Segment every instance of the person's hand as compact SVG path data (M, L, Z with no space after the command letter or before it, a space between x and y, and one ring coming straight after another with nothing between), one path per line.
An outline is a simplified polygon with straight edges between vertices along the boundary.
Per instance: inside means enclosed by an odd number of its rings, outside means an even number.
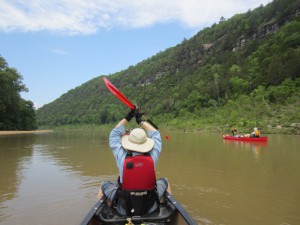
M135 113L136 109L131 109L131 111L127 113L128 114L124 117L129 123L130 121L135 115Z
M136 121L139 126L140 124L140 123L144 121L142 118L142 116L145 114L142 112L137 112L135 115Z

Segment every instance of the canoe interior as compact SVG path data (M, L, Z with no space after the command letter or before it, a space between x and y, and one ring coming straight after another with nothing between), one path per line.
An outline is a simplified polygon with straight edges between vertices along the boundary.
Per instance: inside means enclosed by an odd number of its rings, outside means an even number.
M161 224L159 225L168 224L177 225L184 224L182 225L187 224L185 220L180 215L176 209L173 205L168 203L168 204L161 205L160 210L160 211L149 216L137 217L132 217L131 220L133 224ZM99 209L92 218L92 219L89 224L90 225L119 224L125 225L124 224L128 223L127 217L119 216L113 213L112 209L105 203Z
M162 225L166 224L173 225L197 224L182 207L172 196L168 195L164 204L161 204L159 212L153 213L153 214L141 217L132 217L130 218L133 224L145 224ZM89 224L87 225L95 225L114 224L118 225L119 223L123 225L128 223L128 216L123 216L117 215L113 209L106 204L106 201L102 201L101 204L96 204L87 217L91 217L84 220L81 225Z
M144 222L141 224L162 225L188 225L188 224L184 218L177 212L179 211L175 211L173 217L171 221L167 222ZM89 223L87 224L90 225L102 225L107 224L100 221L99 221L97 217L93 217ZM128 222L121 222L119 223L109 223L112 224L117 224L115 225L121 224L123 225L127 223ZM134 223L136 225L141 223Z

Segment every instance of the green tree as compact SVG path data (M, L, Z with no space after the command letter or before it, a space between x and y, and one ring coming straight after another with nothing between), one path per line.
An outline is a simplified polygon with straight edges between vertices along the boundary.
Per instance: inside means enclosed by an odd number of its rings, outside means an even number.
M22 82L22 76L18 73L16 69L10 68L4 58L0 57L0 118L0 130L19 130L23 129L25 130L32 129L36 129L35 115L35 111L32 102L26 101L20 97L20 92L28 90Z
M237 77L233 77L230 79L230 83L231 89L234 94L234 95L238 96L238 95L247 93L249 90L249 82L248 82L245 80L241 78Z
M23 99L21 99L20 104L20 113L19 111L20 117L19 116L20 120L19 122L20 124L20 129L25 130L33 130L37 128L36 115L33 102L31 101L27 101Z

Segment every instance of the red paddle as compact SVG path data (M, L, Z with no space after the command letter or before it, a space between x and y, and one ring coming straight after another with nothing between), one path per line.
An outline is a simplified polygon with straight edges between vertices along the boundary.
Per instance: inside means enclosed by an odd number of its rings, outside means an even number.
M103 77L103 80L107 88L120 100L127 106L132 109L134 109L137 107L132 103L117 89L107 78ZM148 122L154 127L157 129L159 128L149 119L147 119L147 123ZM170 138L167 134L165 139L170 140Z
M130 102L114 85L106 78L104 76L103 80L108 89L120 100L126 105L130 108L133 109L135 109L135 105Z

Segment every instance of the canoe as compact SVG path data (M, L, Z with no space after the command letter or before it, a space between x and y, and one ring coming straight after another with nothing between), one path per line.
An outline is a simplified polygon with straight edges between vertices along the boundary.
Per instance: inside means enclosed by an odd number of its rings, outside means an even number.
M235 136L223 135L223 139L229 140L242 141L246 141L261 142L267 142L267 139L266 135L265 137L249 137Z
M166 224L175 225L195 225L197 224L194 220L180 204L179 202L175 200L173 196L167 192L165 192L165 197L166 201L159 206L160 208L158 212L145 216L135 216L131 217L118 215L107 205L105 196L102 197L89 212L86 216L81 223L81 225L94 225L117 224L135 224L157 224L162 225ZM127 222L131 220L131 223Z

